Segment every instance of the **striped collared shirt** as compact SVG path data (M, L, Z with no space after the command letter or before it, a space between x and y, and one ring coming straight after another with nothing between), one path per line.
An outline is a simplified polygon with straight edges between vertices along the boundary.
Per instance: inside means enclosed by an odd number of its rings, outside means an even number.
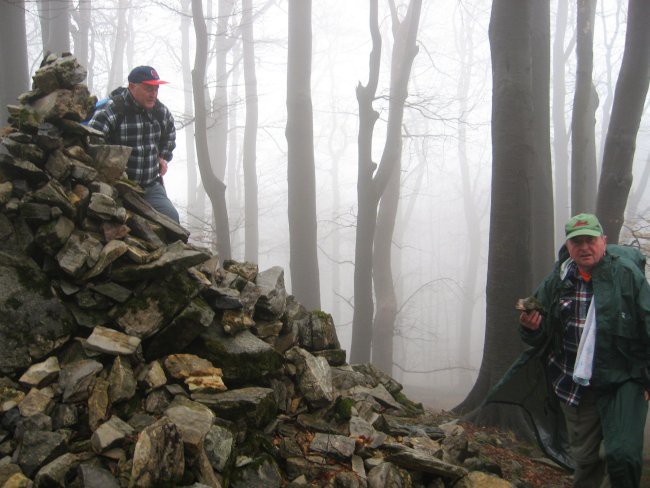
M98 108L89 122L89 126L104 133L108 141L112 144L128 146L132 148L126 171L129 179L145 187L159 179L159 157L170 162L175 145L176 136L173 117L168 109L161 103L157 103L153 110L148 111L138 106L129 91L125 88L117 93L113 92L112 96L123 98L124 102L121 115L115 102L111 99L103 106Z
M577 406L584 391L585 387L574 382L572 378L578 347L593 294L593 287L591 281L586 281L581 277L576 264L571 262L565 281L569 280L572 286L566 288L559 297L560 315L562 326L563 335L559 350L551 352L548 359L549 370L553 388L559 399L568 405Z

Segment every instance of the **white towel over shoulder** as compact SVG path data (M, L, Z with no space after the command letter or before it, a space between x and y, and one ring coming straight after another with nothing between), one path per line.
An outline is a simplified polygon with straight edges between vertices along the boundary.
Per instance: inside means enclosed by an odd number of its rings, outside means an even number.
M573 381L581 385L588 386L592 375L593 361L595 348L596 330L596 317L595 296L593 296L587 314L577 353L574 368L573 377Z

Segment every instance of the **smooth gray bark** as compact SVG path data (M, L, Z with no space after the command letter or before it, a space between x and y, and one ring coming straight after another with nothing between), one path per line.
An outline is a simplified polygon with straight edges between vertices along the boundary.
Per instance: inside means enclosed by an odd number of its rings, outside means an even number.
M620 231L624 221L624 213L632 181L632 168L638 131L650 80L650 2L630 0L628 4L628 17L625 48L617 83L605 148L602 171L598 191L597 212L610 243L618 243Z
M242 0L242 32L246 109L246 116L243 146L243 161L245 204L245 248L244 257L246 261L258 262L259 256L258 197L258 188L256 164L256 146L258 123L258 98L254 43L254 31L252 11L252 0Z
M571 211L573 215L583 212L593 213L595 209L597 180L597 170L595 148L595 115L598 103L598 97L592 80L593 64L593 43L596 0L577 0L577 37L576 52L577 56L576 77L576 85L574 98L572 122L571 195Z
M70 0L39 0L39 9L41 16L42 40L44 53L48 52L58 54L66 52L70 52L70 16L71 4Z
M320 291L317 246L316 193L313 133L313 120L311 92L311 58L312 42L311 19L311 0L289 0L287 84L287 121L285 133L288 149L288 212L290 243L290 266L292 291L300 303L309 309L320 309Z
M196 146L199 168L204 187L211 201L217 239L216 248L222 261L231 258L229 224L225 196L226 185L215 175L212 167L208 150L205 102L205 70L207 62L207 31L204 19L201 0L192 0L192 12L196 36L196 50L194 68L192 72L192 82L194 99Z
M29 75L25 21L25 8L24 1L11 2L0 2L0 66L6 67L0 71L0 125L5 125L8 115L6 107L10 104L17 104L17 96L29 90Z
M513 310L517 297L530 293L531 260L530 227L531 204L529 183L532 179L535 159L535 141L533 131L532 57L530 17L532 0L494 0L489 29L493 82L492 115L492 180L489 253L488 259L486 325L483 359L477 380L467 397L456 409L463 411L472 410L480 405L489 390L501 377L521 350L522 344L512 322L516 320Z
M556 26L553 44L553 89L552 108L553 130L554 179L555 197L554 201L556 245L564 240L564 223L570 218L569 185L569 139L567 131L565 113L566 90L565 71L570 50L565 47L565 41L568 18L568 12L569 2L559 2L556 18Z

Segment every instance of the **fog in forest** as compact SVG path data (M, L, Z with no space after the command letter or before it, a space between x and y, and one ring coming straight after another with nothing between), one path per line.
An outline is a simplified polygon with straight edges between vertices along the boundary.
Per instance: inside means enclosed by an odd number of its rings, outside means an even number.
M486 284L490 220L492 164L492 75L489 30L492 3L479 0L425 0L421 6L416 42L418 50L409 73L408 90L401 127L398 205L390 247L395 304L392 377L404 384L408 395L432 407L449 409L461 402L475 383L484 351L486 316ZM290 268L290 232L288 214L287 76L289 13L292 1L254 0L245 18L244 1L207 1L201 4L208 35L205 93L208 107L207 134L211 160L222 150L227 162L223 170L232 259L245 261L245 234L243 145L247 110L243 36L245 19L252 19L257 98L256 166L259 228L258 262L260 270L282 265L288 289L293 291ZM86 59L90 92L102 99L117 85L124 86L131 67L151 64L168 84L160 87L159 99L170 108L176 121L177 145L164 185L181 215L181 223L192 232L190 241L217 251L210 201L201 188L194 141L191 69L195 69L196 35L190 0L122 0L50 1L47 13L38 2L0 1L1 11L24 3L29 72L33 74L43 57L42 21L70 12L70 50L77 56L81 13L91 9ZM369 26L370 1L328 0L311 4L311 91L320 308L332 314L343 349L351 350L354 306L355 241L358 221L359 113L357 86L368 84L372 41ZM550 102L560 103L551 109L550 148L553 165L562 157L570 158L576 69L577 3L550 1ZM593 84L598 96L594 127L596 162L600 168L612 103L626 40L627 2L610 0L597 2L593 27ZM378 83L373 105L379 116L372 134L372 160L380 165L387 135L395 19L404 20L409 2L397 0L391 16L391 1L378 3L378 25L382 43ZM645 189L650 153L650 119L647 99L636 141L633 170L634 176L626 214L628 226L643 225L642 217L650 218L650 199ZM227 123L225 143L211 132L222 122ZM512 305L511 334L516 334L518 316ZM555 213L565 219L572 209L566 204ZM564 240L559 231L554 238L555 252ZM633 240L624 225L620 242ZM563 149L556 146L560 130L563 134ZM533 289L520 289L521 298L530 295Z

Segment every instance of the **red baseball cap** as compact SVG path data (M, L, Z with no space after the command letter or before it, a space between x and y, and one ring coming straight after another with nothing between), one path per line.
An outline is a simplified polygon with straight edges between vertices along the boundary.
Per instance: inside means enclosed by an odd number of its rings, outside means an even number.
M151 85L156 85L167 84L167 81L160 80L159 76L156 70L150 66L138 66L131 71L128 77L128 81L131 83L141 83Z

